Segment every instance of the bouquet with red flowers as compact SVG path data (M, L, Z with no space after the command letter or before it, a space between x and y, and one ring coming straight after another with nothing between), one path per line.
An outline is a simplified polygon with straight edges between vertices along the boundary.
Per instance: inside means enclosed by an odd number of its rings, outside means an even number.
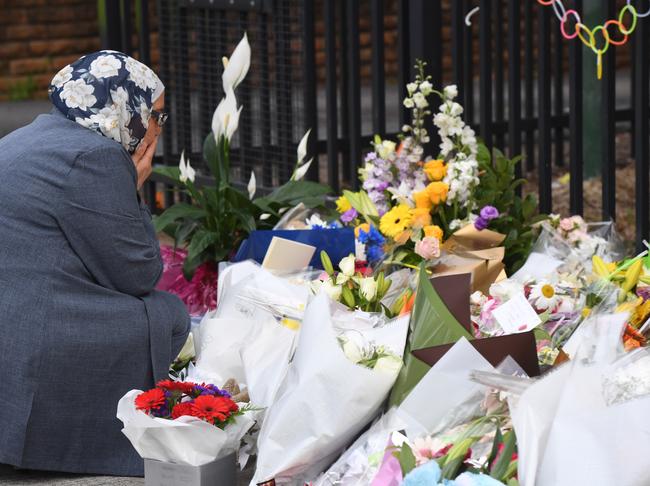
M223 429L227 425L234 422L235 418L245 412L246 408L241 408L233 401L229 392L211 384L198 384L190 382L178 382L170 380L164 380L157 383L155 388L141 393L135 397L135 408L144 412L153 417L175 420L183 416L195 417Z
M252 416L255 409L249 404L237 402L243 394L232 396L227 390L211 384L165 380L157 383L156 387L147 391L131 390L118 403L117 416L124 424L122 431L129 439L141 457L168 463L201 466L225 457L238 451L243 436L251 428L255 421Z

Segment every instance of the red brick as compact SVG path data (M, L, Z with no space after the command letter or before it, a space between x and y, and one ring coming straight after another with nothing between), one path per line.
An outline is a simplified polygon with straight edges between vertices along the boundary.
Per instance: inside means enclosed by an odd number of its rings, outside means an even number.
M28 22L28 10L19 8L4 8L0 7L2 13L0 16L0 25L19 24L23 24Z
M61 22L47 25L47 31L49 38L73 38L91 36L99 36L99 30L97 21L96 19L92 21L74 22Z
M10 25L6 27L5 32L4 39L9 40L18 40L38 38L44 38L47 34L46 26L42 25Z
M58 39L31 41L29 44L30 53L35 56L54 55L70 54L87 52L97 44L96 38L81 38L79 39Z
M5 42L0 44L0 59L14 59L25 56L27 52L27 44L23 42Z
M16 75L30 74L48 72L51 68L51 62L49 58L31 58L29 59L22 59L10 61L9 65L11 74Z
M72 21L97 20L97 15L96 4L93 2L87 2L82 5L76 5L68 7L54 7L50 6L36 9L32 12L31 17L32 21L38 23L50 23Z

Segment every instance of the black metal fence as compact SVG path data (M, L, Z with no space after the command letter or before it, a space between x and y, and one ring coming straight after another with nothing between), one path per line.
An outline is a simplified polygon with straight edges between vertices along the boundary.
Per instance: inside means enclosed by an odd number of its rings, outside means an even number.
M596 56L578 40L564 41L552 9L528 0L158 0L157 5L161 55L161 75L166 83L174 121L164 133L164 163L176 164L182 148L198 157L201 138L208 132L211 114L222 94L220 55L230 52L245 30L254 49L250 75L238 90L238 100L245 106L236 144L236 175L245 181L253 168L270 187L285 179L294 163L296 143L307 128L313 129L309 152L316 158L308 177L328 183L335 189L357 186L357 170L373 135L392 136L409 116L401 102L416 59L426 60L434 85L457 84L467 120L488 145L503 148L509 155L525 154L524 171L536 181L541 212L553 211L553 167L564 167L570 174L570 211L582 215L584 165L598 170L602 179L602 217L616 218L616 133L629 132L629 155L635 160L636 227L638 247L650 231L650 153L649 110L650 18L641 18L625 49L612 46L603 57L603 80L592 81L596 71L585 68ZM105 15L128 34L108 36L106 45L128 49L131 1L121 0L121 14ZM565 5L578 11L598 5L604 18L615 18L623 2L611 0L566 0ZM360 39L370 37L370 60L361 59ZM630 76L617 78L616 52L627 55L622 71ZM135 2L140 22L146 18L147 0ZM641 13L650 8L648 0L632 2ZM385 42L388 28L396 30L396 42ZM396 53L396 66L386 64L386 52ZM142 41L139 55L148 60L147 46ZM465 17L478 6L469 26ZM436 153L437 142L432 140L429 153ZM617 103L617 92L630 95ZM396 17L396 27L387 21ZM324 69L324 80L317 75ZM386 74L396 72L394 79Z

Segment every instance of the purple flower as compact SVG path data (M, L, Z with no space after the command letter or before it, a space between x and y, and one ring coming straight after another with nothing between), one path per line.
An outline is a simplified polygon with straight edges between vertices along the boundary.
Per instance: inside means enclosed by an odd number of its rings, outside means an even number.
M494 206L486 205L481 209L480 213L480 217L487 221L491 221L491 220L496 218L499 217L499 211Z
M340 215L341 222L348 223L352 221L357 218L358 214L355 208L352 208L347 211Z
M488 227L489 221L481 216L475 220L474 225L476 229L480 231L485 229Z

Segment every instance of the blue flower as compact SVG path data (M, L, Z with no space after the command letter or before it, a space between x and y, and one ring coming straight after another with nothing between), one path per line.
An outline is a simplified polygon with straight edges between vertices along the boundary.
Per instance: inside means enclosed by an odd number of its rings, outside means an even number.
M374 262L379 260L383 257L384 253L384 252L381 246L375 245L371 245L366 248L366 253L369 262Z
M402 486L428 486L437 485L441 478L441 469L435 460L432 460L423 465L416 468L406 475L402 484Z

